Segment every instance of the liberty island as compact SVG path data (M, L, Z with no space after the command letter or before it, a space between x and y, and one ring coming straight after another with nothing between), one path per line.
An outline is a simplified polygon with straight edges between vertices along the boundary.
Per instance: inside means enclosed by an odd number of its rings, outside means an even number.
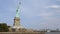
M31 34L38 34L42 33L43 34L45 32L39 32L32 29L28 29L22 26L21 27L20 20L21 20L19 14L20 14L19 11L20 8L18 7L22 4L21 3L20 1L19 4L16 10L16 16L14 18L14 22L13 27L12 25L9 29L9 32L17 32L15 33L19 32L19 34L22 32L23 34L27 33L26 34L30 33Z
M52 32L49 30L41 30L43 31L39 30L28 29L22 26L21 26L20 22L21 24L20 19L21 21L20 17L19 13L20 14L19 8L20 10L19 6L20 7L21 3L20 1L19 4L20 5L18 5L16 10L16 14L14 18L14 22L12 27L11 25L8 29L10 30L6 32L5 31L1 32L0 33L1 34L49 34L49 32ZM59 32L58 29L57 31ZM48 33L46 33L47 31ZM4 25L4 24L3 23L3 25Z

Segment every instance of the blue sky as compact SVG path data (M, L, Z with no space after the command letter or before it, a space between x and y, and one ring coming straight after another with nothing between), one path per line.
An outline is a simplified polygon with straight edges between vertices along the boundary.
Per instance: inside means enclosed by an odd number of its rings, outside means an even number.
M59 28L60 30L60 0L0 0L0 22L3 23L1 22L5 23L9 24L7 25L13 26L13 22L14 24L13 20L16 14L16 9L18 5L18 2L21 1L20 12L21 25L27 28L38 29L44 29L48 28L46 29L50 28L48 29L54 29Z

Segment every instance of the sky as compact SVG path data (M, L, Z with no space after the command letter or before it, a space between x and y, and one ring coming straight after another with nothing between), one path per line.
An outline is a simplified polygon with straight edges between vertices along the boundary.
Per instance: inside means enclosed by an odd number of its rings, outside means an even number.
M19 3L19 1L21 2L21 3L19 11L20 11L20 16L19 14L20 18L20 24L24 27L34 29L55 29L59 28L60 30L60 0L5 0L0 0L0 23L6 23L11 26L13 26L14 20L14 18L16 14L16 9Z

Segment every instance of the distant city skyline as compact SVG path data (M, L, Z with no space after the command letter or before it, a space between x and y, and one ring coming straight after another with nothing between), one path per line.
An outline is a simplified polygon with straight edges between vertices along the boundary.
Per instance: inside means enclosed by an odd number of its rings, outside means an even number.
M21 25L22 25L27 28L38 29L49 29L47 28L51 29L55 29L59 28L60 30L60 0L0 0L0 22L5 23L6 23L11 26L13 26L14 20L13 20L16 14L16 9L19 3L19 1L21 1L20 12Z

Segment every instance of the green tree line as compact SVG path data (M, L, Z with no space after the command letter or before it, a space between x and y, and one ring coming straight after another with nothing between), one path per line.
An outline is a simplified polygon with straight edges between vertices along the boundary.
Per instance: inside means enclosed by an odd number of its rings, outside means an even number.
M6 23L0 23L0 32L8 32L9 31L8 27Z

